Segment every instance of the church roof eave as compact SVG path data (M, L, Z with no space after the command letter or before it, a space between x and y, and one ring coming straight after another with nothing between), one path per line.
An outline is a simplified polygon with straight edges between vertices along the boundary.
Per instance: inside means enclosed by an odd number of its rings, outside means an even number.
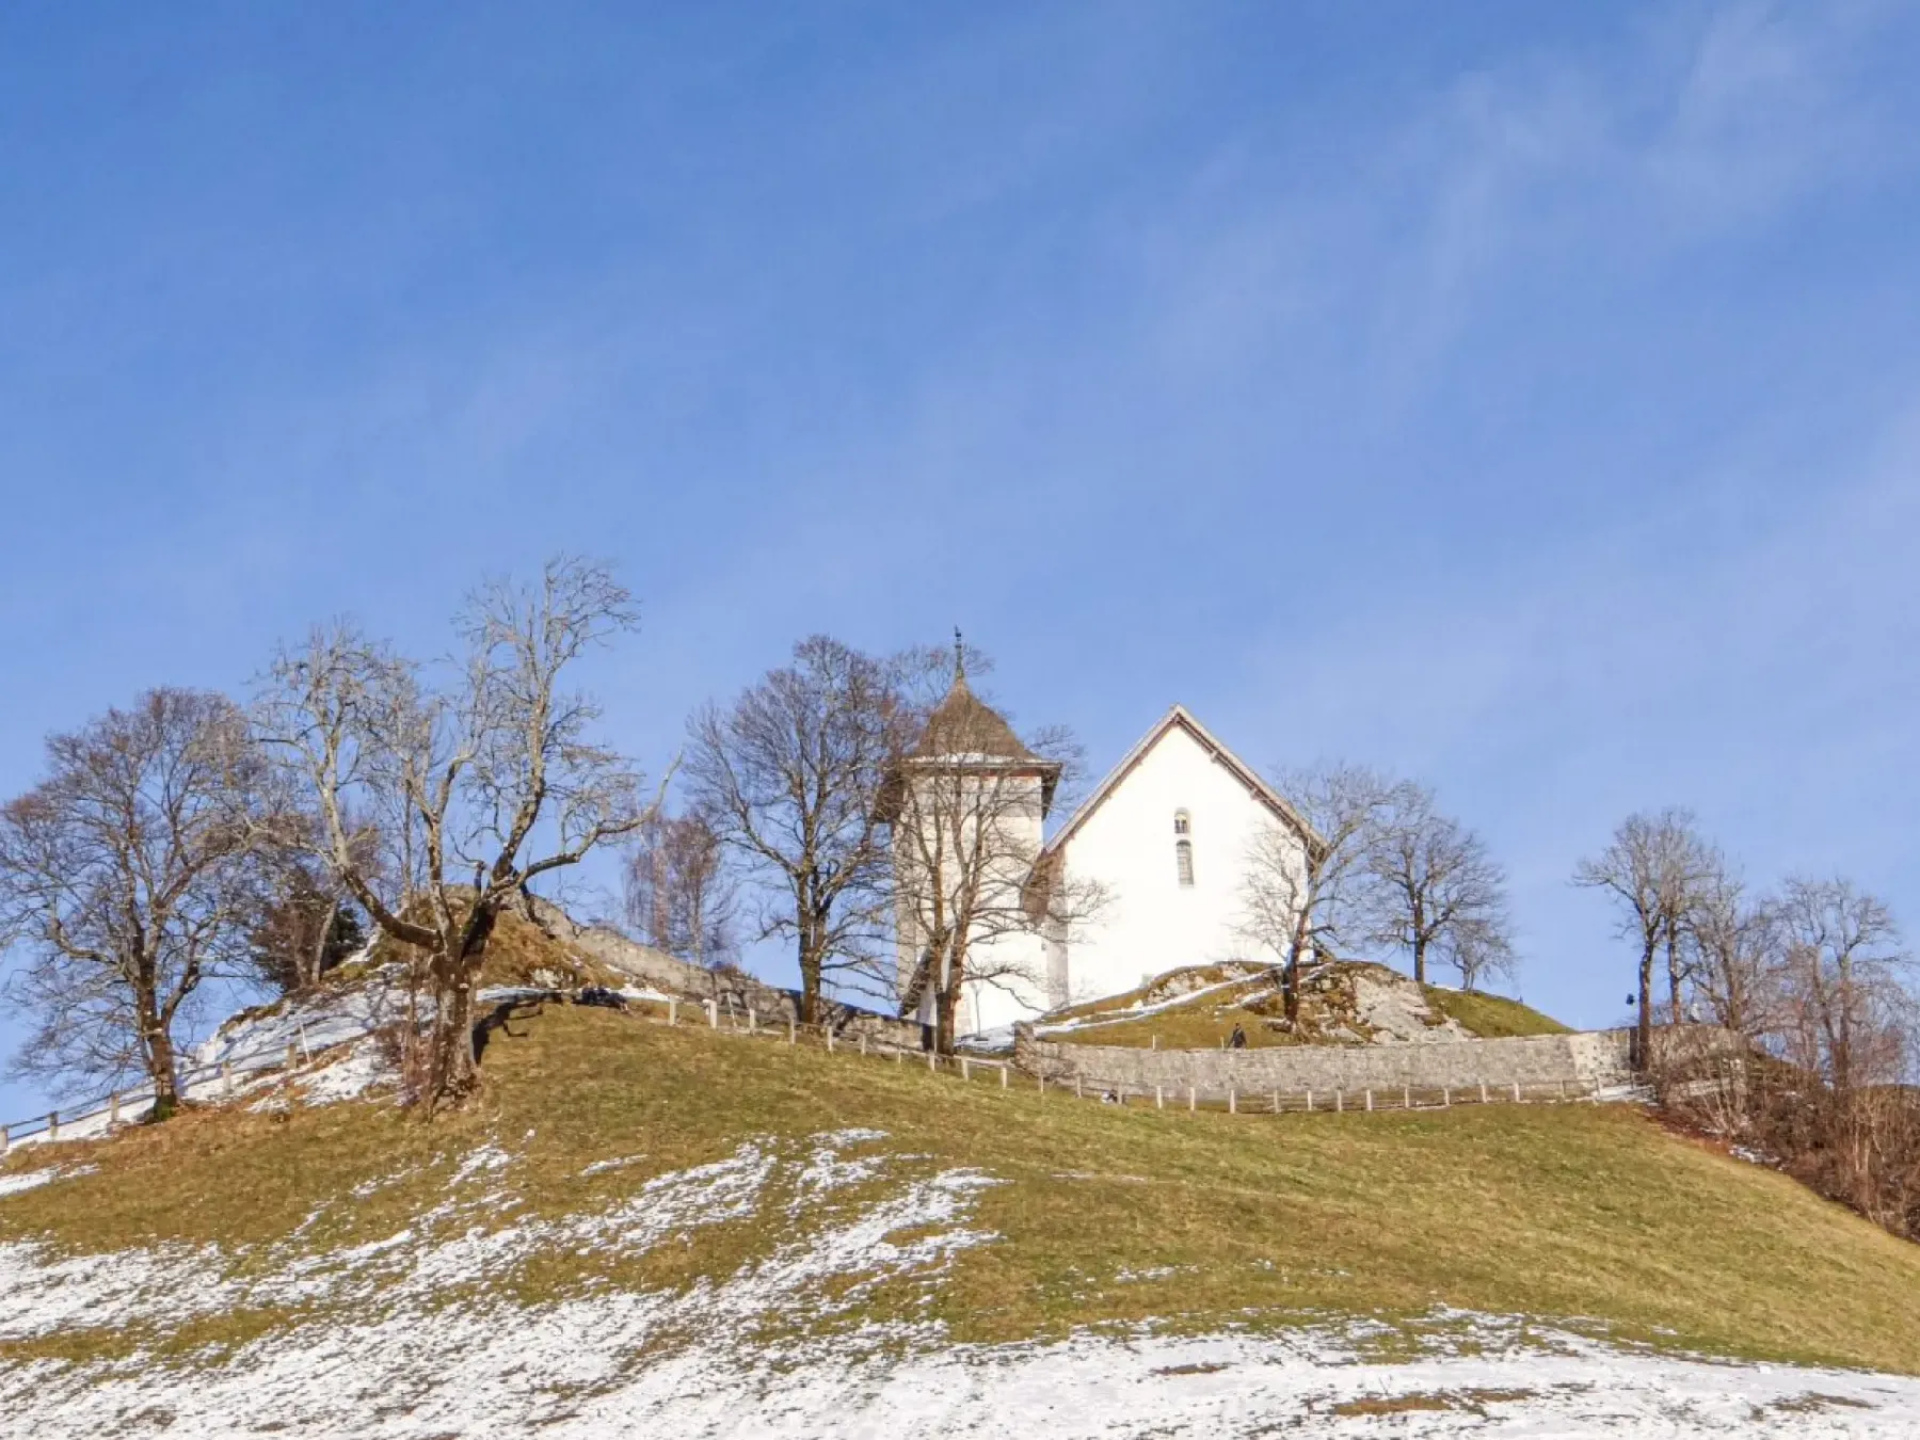
M1184 729L1216 762L1226 768L1274 816L1297 833L1309 847L1324 847L1325 841L1272 786L1207 730L1183 705L1175 704L1127 753L1091 793L1043 849L1041 859L1044 863L1063 853L1068 842L1172 728Z

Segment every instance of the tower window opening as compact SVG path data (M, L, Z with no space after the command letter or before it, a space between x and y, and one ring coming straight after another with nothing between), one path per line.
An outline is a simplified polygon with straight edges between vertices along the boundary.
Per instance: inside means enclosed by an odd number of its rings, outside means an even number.
M1174 833L1178 836L1187 836L1190 832L1190 813L1182 809L1176 811L1174 818Z
M1178 881L1182 887L1190 887L1195 883L1194 876L1192 845L1190 840L1181 837L1176 843L1176 857Z

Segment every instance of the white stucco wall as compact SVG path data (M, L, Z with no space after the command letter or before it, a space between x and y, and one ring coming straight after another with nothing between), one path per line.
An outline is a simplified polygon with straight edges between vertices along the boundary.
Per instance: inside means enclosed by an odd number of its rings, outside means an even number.
M1028 1020L1047 1009L1047 950L1039 931L1007 930L1008 916L1023 915L1020 899L1023 885L1042 846L1044 820L1042 780L1036 775L987 775L980 783L986 796L974 804L979 813L989 815L1000 838L988 842L984 853L995 859L992 887L981 908L997 917L991 924L977 924L969 944L968 971L992 978L963 984L956 1025L962 1035ZM918 964L924 929L911 904L905 904L896 914L896 964L899 984L904 985ZM903 824L912 823L916 813L924 824L942 824L935 816L967 813L968 808L930 800L908 807ZM896 845L895 867L910 866L922 851ZM901 879L899 893L924 895L927 887L915 880ZM932 1022L932 990L922 996L922 1023ZM971 836L963 832L957 844L970 849Z
M1272 811L1224 764L1183 727L1170 726L1067 841L1065 866L1072 876L1101 882L1111 897L1097 919L1075 927L1065 949L1067 998L1075 1002L1129 990L1144 978L1178 967L1238 958L1273 959L1240 933L1243 878L1254 837L1276 823ZM1177 870L1175 816L1187 812L1194 859L1194 884L1181 886Z

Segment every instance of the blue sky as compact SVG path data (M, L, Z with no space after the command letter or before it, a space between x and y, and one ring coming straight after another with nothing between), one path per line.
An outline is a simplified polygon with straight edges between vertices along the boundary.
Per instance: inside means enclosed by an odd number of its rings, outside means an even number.
M244 690L276 641L342 611L427 654L466 584L566 548L614 558L645 603L644 633L596 668L619 740L657 772L672 758L689 707L740 687L814 629L882 650L964 628L999 660L993 691L1018 720L1075 726L1099 770L1176 699L1258 765L1348 756L1416 775L1485 835L1512 872L1529 997L1577 1024L1618 1019L1631 970L1600 900L1566 885L1573 863L1634 807L1688 804L1760 882L1792 869L1853 874L1920 928L1916 529L1920 521L1920 7L1905 5L1174 4L818 5L798 6L10 6L0 13L0 483L5 493L0 794L34 783L41 738L162 682ZM15 1085L0 1107L25 1114L38 1096Z

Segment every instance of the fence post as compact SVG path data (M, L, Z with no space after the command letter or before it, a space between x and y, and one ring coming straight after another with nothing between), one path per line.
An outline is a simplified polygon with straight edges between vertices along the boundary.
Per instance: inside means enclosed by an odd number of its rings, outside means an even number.
M1277 1089L1272 1092L1272 1113L1277 1114L1282 1113L1281 1098L1280 1093Z
M669 997L668 1006L668 1018L667 1022L670 1028L674 1027L677 1022L677 997Z
M1237 1090L1233 1087L1229 1087L1228 1092L1228 1108L1230 1114L1237 1114Z
M900 1047L896 1047L894 1051L897 1066L904 1063L904 1049Z
M927 1052L928 1069L930 1073L937 1073L937 1052L932 1049Z
M1074 1091L1076 1100L1084 1098L1082 1077L1077 1073L1074 1078Z
M1044 1096L1046 1089L1046 1078L1043 1072L1037 1076L1039 1094Z
M833 1054L835 1049L834 1038L834 1032L830 1023L826 1026L825 1033L826 1049L829 1054Z
M109 1113L110 1125L119 1125L121 1116L121 1102L120 1095L117 1091L110 1094L110 1109Z
M1480 1103L1484 1104L1488 1103L1488 1091L1486 1083L1483 1081L1479 1083L1479 1093Z
M289 1042L287 1048L285 1068L289 1070L297 1068L299 1061L298 1046L293 1042Z
M1567 1094L1567 1082L1563 1077L1559 1083L1559 1098L1564 1101Z
M868 1053L868 1038L864 1030L859 1037L859 1050L862 1057L866 1057Z
M1008 1088L1009 1084L1009 1072L1011 1067L1003 1064L999 1068L999 1080L1000 1086L1003 1090Z
M1312 1113L1314 1109L1313 1092L1310 1087L1305 1093L1305 1106L1307 1113Z
M232 1068L230 1062L222 1061L220 1067L220 1074L223 1096L231 1096L233 1088L233 1081Z
M57 1140L59 1128L59 1111L51 1111L48 1117L48 1140Z
M746 1007L747 1023L747 1034L752 1035L757 1033L757 1014L753 1006L749 1005Z
M706 1004L711 1028L718 1029L718 1006L716 1001L710 999Z
M1337 1114L1344 1111L1344 1094L1343 1089L1336 1087L1335 1094Z
M6 1155L10 1148L10 1140L9 1127L0 1124L0 1156Z
M1156 1084L1155 1089L1155 1095L1156 1109L1164 1109L1164 1090L1162 1086Z
M1365 1108L1369 1113L1374 1109L1373 1092L1369 1087L1365 1092Z
M970 1062L968 1057L962 1056L960 1060L961 1079L970 1081Z
M1197 1111L1197 1094L1195 1088L1190 1086L1189 1089L1189 1109L1191 1113Z
M1450 1087L1443 1087L1443 1108L1450 1108Z
M1403 1109L1411 1109L1410 1086L1403 1086Z

